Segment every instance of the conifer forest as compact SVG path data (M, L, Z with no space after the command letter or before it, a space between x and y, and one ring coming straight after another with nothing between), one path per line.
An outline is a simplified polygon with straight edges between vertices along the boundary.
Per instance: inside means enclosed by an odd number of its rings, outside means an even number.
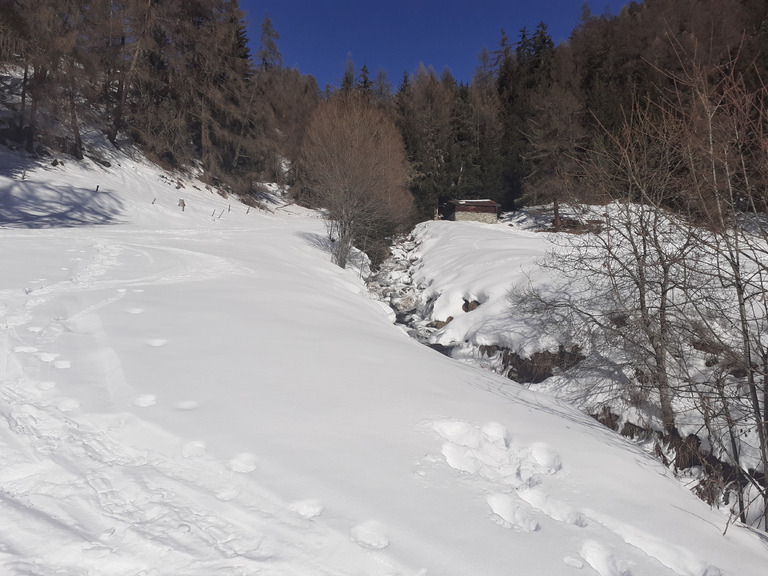
M449 69L369 70L365 63L348 61L339 86L319 88L314 78L282 64L278 31L265 15L258 38L247 39L245 17L236 0L155 1L151 0L1 0L0 5L0 63L16 70L0 85L0 104L10 115L2 134L32 150L34 142L81 157L85 152L80 134L83 126L97 126L113 144L123 137L138 145L151 158L170 167L199 166L206 179L244 195L256 193L254 182L261 180L302 182L301 144L316 108L322 103L353 92L397 126L409 167L408 182L417 220L431 218L439 205L450 198L492 198L508 210L530 203L552 202L564 195L587 198L594 193L583 180L583 160L608 144L638 107L660 123L671 104L685 104L685 82L695 70L709 76L724 73L738 77L751 90L761 89L768 62L768 7L763 0L650 0L627 3L618 15L594 15L586 6L568 41L555 46L544 21L532 30L500 31L477 56L477 69L470 83L456 82Z

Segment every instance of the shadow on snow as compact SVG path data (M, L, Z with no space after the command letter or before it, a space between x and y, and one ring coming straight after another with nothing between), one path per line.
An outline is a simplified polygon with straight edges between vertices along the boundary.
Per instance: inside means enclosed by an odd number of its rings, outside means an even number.
M0 192L0 226L22 228L49 228L116 223L123 210L123 203L109 192L98 192L70 186L60 186L55 189L43 188L33 183L15 182L10 189Z
M24 179L26 172L42 168L41 163L35 159L15 157L13 162L4 162L0 169L0 176L6 176L10 181L10 185L0 190L0 227L34 228L76 227L86 225L100 225L117 223L124 210L123 204L112 192L91 190L70 185L45 185Z

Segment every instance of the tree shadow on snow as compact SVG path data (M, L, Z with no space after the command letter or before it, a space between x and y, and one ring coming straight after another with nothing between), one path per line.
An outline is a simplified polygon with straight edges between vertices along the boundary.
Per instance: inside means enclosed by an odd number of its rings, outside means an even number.
M250 192L250 197L256 202L266 207L272 206L277 207L284 206L287 202L281 199L278 192L269 188L262 184L257 184Z
M44 158L10 152L12 153L0 153L0 175L4 181L0 186L0 227L25 228L48 228L111 224L117 223L124 212L124 205L112 192L104 190L98 191L55 182L57 159L52 165L50 157ZM53 173L52 179L48 181L37 179L27 180L27 173L40 173L40 171Z
M38 183L14 180L9 188L0 192L0 226L19 228L39 228L72 227L87 225L99 225L116 223L123 212L123 203L110 192L89 190L68 185L42 186Z
M332 244L328 236L322 235L315 233L301 232L296 234L310 245L327 254L330 256L332 252Z

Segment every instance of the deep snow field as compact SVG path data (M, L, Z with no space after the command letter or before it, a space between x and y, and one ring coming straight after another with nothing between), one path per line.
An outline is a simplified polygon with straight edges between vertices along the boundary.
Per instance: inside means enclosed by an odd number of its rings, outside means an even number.
M392 313L369 295L358 273L331 264L321 219L316 213L275 201L268 211L250 208L207 190L198 182L167 175L139 158L111 152L111 169L87 160L52 166L0 149L0 575L300 575L571 576L763 575L768 565L766 536L734 524L723 534L729 517L693 497L657 460L567 404L442 356L413 340L391 322ZM521 253L510 252L510 267L544 249L536 235L504 225L490 234L519 235ZM453 270L431 272L448 278Z

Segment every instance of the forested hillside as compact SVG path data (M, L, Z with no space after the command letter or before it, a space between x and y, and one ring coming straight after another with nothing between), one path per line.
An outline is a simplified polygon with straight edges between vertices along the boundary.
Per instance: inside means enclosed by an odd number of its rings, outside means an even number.
M650 0L628 3L618 15L594 15L586 7L568 42L556 46L542 21L535 30L503 31L478 56L478 67L471 83L457 82L447 68L439 72L424 66L403 73L394 84L383 69L373 72L348 60L340 85L321 93L314 79L282 64L278 34L267 15L262 21L260 38L246 38L245 16L236 0L204 0L157 2L150 0L1 0L0 5L0 61L5 69L0 87L2 136L33 151L35 141L82 158L84 127L97 127L115 144L121 135L140 145L149 156L171 167L199 165L206 180L243 193L252 192L255 179L294 180L300 175L300 145L314 109L323 100L354 91L363 95L368 105L384 112L398 126L410 166L409 184L419 219L431 218L440 203L455 197L490 197L509 209L527 203L557 200L566 194L586 199L593 191L584 183L581 161L620 130L633 107L652 103L652 108L674 99L688 65L695 62L709 73L724 66L754 88L760 86L760 73L768 69L768 8L763 0Z
M3 0L0 15L0 58L7 69L1 89L5 138L22 142L30 152L36 140L82 158L82 126L98 126L114 144L122 132L154 158L173 167L199 162L206 179L247 193L255 176L276 180L284 178L282 159L296 162L304 130L321 96L313 78L283 65L278 45L279 34L265 16L254 55L248 47L243 14L236 0L196 0L192 2ZM656 0L629 4L616 16L591 14L586 6L569 42L555 46L543 21L535 30L520 30L511 38L503 30L495 48L479 54L477 70L471 84L457 83L447 68L439 73L425 67L405 72L395 88L381 69L372 77L365 64L358 70L350 60L337 92L358 91L397 122L412 170L410 185L420 219L431 217L439 203L453 197L491 197L511 209L523 202L551 200L569 190L586 196L590 190L579 189L577 159L618 128L635 101L664 99L675 86L673 75L694 58L712 68L730 62L756 82L757 73L767 67L766 3L756 0Z
M265 18L258 51L251 55L245 32L244 16L236 1L212 0L157 2L149 0L110 1L3 0L0 10L0 56L5 66L1 96L4 119L3 135L33 151L35 141L81 158L85 152L81 132L96 126L116 145L121 134L138 144L148 156L172 168L198 163L206 180L247 193L254 174L263 174L275 179L281 175L277 158L295 156L303 125L319 98L315 80L283 66L276 42L278 34Z

